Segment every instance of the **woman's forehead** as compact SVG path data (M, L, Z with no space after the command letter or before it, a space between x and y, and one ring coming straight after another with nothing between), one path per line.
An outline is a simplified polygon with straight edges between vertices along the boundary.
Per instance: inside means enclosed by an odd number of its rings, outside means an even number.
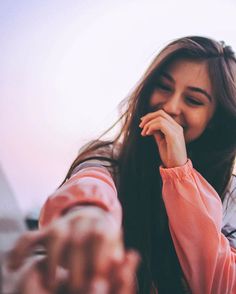
M186 85L206 88L208 91L212 92L212 87L209 73L208 64L206 61L199 61L184 59L179 59L181 60L176 60L172 62L161 71L161 75L168 78L169 76L169 80L175 83L182 83Z

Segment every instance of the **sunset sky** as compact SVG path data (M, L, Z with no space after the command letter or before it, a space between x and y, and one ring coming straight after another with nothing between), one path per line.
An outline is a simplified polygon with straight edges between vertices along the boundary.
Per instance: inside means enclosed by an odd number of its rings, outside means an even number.
M129 93L159 49L175 38L195 34L213 37L218 40L223 40L236 50L236 29L235 20L236 4L235 0L161 1L146 1L70 0L47 0L37 1L1 0L0 5L0 143L0 164L23 212L26 213L42 205L48 195L53 192L62 180L82 144L95 137L111 125L117 116L117 105Z

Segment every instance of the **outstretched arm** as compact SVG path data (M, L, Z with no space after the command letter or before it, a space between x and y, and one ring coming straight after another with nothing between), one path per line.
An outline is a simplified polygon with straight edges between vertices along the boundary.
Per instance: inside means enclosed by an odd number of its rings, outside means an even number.
M41 230L29 233L20 239L10 254L10 267L14 269L18 268L33 249L39 245L44 247L47 252L46 264L42 273L44 284L45 287L54 293L58 290L61 282L58 278L58 265L66 269L67 275L65 283L68 288L67 293L73 293L77 292L86 293L95 289L104 287L98 291L106 294L113 293L133 293L135 285L134 280L136 268L139 259L138 254L130 250L126 251L123 245L123 239L121 227L121 207L117 198L117 194L115 186L111 176L105 168L101 167L88 167L81 170L68 180L63 186L50 196L43 208L40 219ZM28 285L28 278L25 285Z

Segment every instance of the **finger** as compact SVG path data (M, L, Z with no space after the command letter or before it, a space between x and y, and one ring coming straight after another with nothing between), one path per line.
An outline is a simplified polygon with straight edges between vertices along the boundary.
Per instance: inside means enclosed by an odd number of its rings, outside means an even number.
M120 290L120 294L122 293L123 294L136 293L136 291L135 291L137 287L136 282L136 271L141 259L140 258L139 254L135 251L132 250L132 251L127 252L125 260L125 267L124 267L122 272L121 273L121 278L124 282L126 280L129 282L123 284Z
M44 245L47 238L47 231L43 230L41 231L34 231L26 233L16 242L16 244L12 250L8 253L7 262L9 269L14 270L15 270L21 266L24 259L28 256L29 256L33 249L36 245Z
M140 265L141 258L137 251L133 250L129 250L126 254L126 259L125 259L127 264L129 268L129 271L133 274L137 270L139 263Z
M157 117L161 115L160 110L157 111L148 113L142 117L141 116L141 121L139 125L141 127L142 127L148 122L152 119Z
M176 126L169 122L169 121L162 119L159 120L150 122L147 126L145 135L152 135L156 136L159 130L159 134L158 138L160 142L164 140L165 138L166 143L170 146L175 143L179 141L180 142L184 142L184 133L183 129L180 125Z
M36 261L34 265L28 269L28 272L26 272L24 277L23 279L18 286L19 288L17 292L17 293L22 294L28 294L32 293L32 288L34 291L34 293L46 294L50 294L50 292L43 286L42 279L42 272L43 268L45 271L45 266L44 259L43 259L39 261Z
M81 244L81 239L74 243L70 250L72 251L71 257L71 261L69 269L69 273L70 277L69 279L70 289L71 293L98 293L106 293L105 289L109 287L105 284L107 284L101 274L95 273L94 265L95 265L93 257L94 257L94 253L92 248L95 246L91 242L91 238L89 238Z
M87 237L85 241L78 240L74 244L72 248L70 249L72 253L71 258L72 261L69 268L70 272L70 276L69 280L70 288L71 293L89 293L104 294L108 293L109 286L107 280L103 277L105 277L108 269L108 254L104 251L110 249L106 246L101 246L105 243L100 240L95 242L96 235ZM99 253L99 257L95 256ZM102 257L104 258L102 261Z
M111 250L109 242L105 237L105 236L98 232L94 232L90 239L90 243L87 249L87 256L88 254L87 261L87 267L88 265L87 275L92 279L97 276L106 275L106 274L109 269L109 263L111 255Z
M113 280L112 286L109 293L116 294L130 294L134 293L135 286L134 283L134 278L130 279L130 276L127 268L129 267L127 265L123 265L122 267L117 268L115 275L115 279L114 277Z
M91 240L91 234L92 234L91 230L95 225L97 221L89 219L84 219L83 221L75 222L72 225L73 235L71 239L68 258L69 280L70 287L73 294L74 293L80 291L88 291L84 288L89 277L89 275L91 280L92 264L93 255L92 253L94 249L92 242L95 240Z
M74 236L74 237L71 241L70 245L68 249L69 253L68 259L69 281L70 292L75 293L86 291L87 275L88 269L87 258L88 254L86 252L88 249L89 244L88 241L88 237L84 235L85 236Z
M154 118L146 123L143 128L142 132L141 133L142 136L146 136L148 131L151 125L152 127L155 123L155 130L158 131L158 130L160 131L162 126L166 122L163 122L163 118L157 117Z
M113 261L120 262L124 257L124 251L123 244L121 240L121 235L116 233L114 237L113 235L114 232L104 232L104 226L100 223L96 223L94 229L91 233L90 241L89 246L87 246L88 251L87 252L88 256L86 260L88 268L86 272L87 284L90 285L88 293L92 293L101 294L109 293L110 284L110 280L108 278L110 271L110 266Z
M170 122L176 124L178 123L168 114L163 110L162 109L154 112L151 112L147 114L141 118L141 122L139 126L142 127L148 122L154 118L158 117L162 117L166 119Z
M55 233L50 237L50 241L48 241L47 251L48 257L48 264L47 269L44 273L45 279L44 279L46 287L52 290L55 288L56 284L56 273L57 267L63 263L64 256L64 252L68 249L68 246L70 238L70 231L68 227L66 230L61 230L59 234Z
M135 251L131 250L126 253L125 260L120 264L114 267L112 274L112 280L113 280L111 289L110 293L119 294L126 294L135 293L136 286L136 272L138 265L140 262L140 258L139 254Z
M124 251L123 244L121 240L121 235L116 233L113 237L113 232L104 232L104 225L99 222L95 222L93 227L87 240L86 248L84 252L86 261L84 272L86 282L89 287L88 289L83 288L84 294L86 290L89 293L101 293L103 294L108 293L110 281L107 278L109 274L110 269L110 265L112 261L120 262L124 257Z
M48 266L48 264L47 257L36 263L36 265L38 273L39 271L41 284L43 288L51 293L58 294L71 293L69 292L68 283L68 271L61 267L57 267L56 278L55 284L53 289L48 289L48 287L45 287L45 273L47 272ZM36 293L38 294L38 292L34 292Z
M178 133L175 127L175 126L165 119L160 117L152 120L146 124L141 134L146 135L152 135L157 131L159 131L164 134L167 140L170 136L174 136Z
M101 230L104 230L103 226L102 228L96 227L96 231L93 234L91 242L92 246L93 246L91 251L92 255L92 267L94 271L94 276L98 275L102 275L106 276L108 273L111 260L115 260L119 261L123 260L124 256L124 249L120 234L116 235L115 237L111 237L110 234L103 234L105 233Z

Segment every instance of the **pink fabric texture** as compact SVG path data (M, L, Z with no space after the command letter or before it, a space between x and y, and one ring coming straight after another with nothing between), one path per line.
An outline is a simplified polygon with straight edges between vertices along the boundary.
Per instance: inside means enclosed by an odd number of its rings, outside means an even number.
M110 174L104 167L88 167L83 169L74 175L59 189L48 198L41 211L39 221L40 228L47 225L60 216L64 214L71 208L77 205L95 205L100 207L111 213L111 217L118 226L121 226L122 216L122 211L120 203L118 200L116 187Z
M190 159L187 164L181 167L165 169L161 167L160 171L163 181L163 198L169 220L169 225L171 234L178 257L186 279L193 293L196 294L202 293L207 294L222 294L227 293L232 294L236 294L236 251L231 247L226 237L221 233L222 211L222 203L220 198L217 193L207 181L193 168Z
M229 240L221 233L222 221L222 206L221 199L211 185L194 169L190 160L184 166L172 168L167 168L159 167L163 182L163 189L162 194L169 220L170 231L179 260L186 280L193 294L236 294L236 250L230 247ZM42 210L40 218L40 225L45 226L74 206L83 204L94 205L101 207L110 212L113 220L121 227L122 213L121 206L118 200L116 188L110 173L104 167L88 167L81 170L70 179L59 189L49 197Z

